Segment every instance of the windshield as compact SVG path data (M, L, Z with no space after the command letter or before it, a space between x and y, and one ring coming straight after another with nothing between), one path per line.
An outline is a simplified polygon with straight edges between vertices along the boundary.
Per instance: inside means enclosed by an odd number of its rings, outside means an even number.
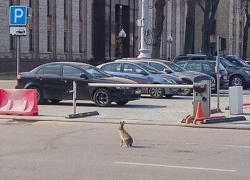
M154 68L150 66L146 65L142 63L138 64L138 65L150 73L155 74L163 74L161 72Z
M177 72L182 72L187 71L185 69L178 65L174 63L170 63L166 65L170 66L168 67L171 68L172 71Z
M227 60L223 58L220 58L220 62L225 66L227 67L231 67L236 66Z
M88 74L95 78L110 77L110 75L103 71L93 66L89 66L85 65L87 66L81 66L81 68L85 70L85 72L86 70Z
M220 70L227 71L221 63L220 64ZM215 66L216 66L216 62L214 61L210 63L214 64L212 65Z
M248 66L249 68L250 65L246 63L243 59L239 58L236 59L244 66Z

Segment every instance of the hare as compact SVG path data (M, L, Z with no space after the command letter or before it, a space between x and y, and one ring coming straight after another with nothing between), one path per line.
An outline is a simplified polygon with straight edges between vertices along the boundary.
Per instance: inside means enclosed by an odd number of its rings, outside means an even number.
M120 146L123 147L132 147L133 141L132 137L124 130L124 123L125 125L124 120L122 123L120 120L119 135L121 139L121 143Z

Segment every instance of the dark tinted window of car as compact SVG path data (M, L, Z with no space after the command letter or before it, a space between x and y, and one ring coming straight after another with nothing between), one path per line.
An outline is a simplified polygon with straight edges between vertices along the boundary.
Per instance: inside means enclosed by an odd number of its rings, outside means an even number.
M80 77L80 76L83 72L80 70L74 67L68 66L63 66L63 76L69 76L76 77Z
M114 63L112 64L108 64L102 67L103 70L107 71L116 72L120 72L121 67L121 63Z
M194 60L205 60L207 58L203 57L192 57L189 59Z
M203 67L204 73L213 73L214 71L213 67L209 64L203 63Z
M160 71L163 71L165 69L163 68L167 68L165 66L159 63L151 62L150 61L149 65L156 69Z
M178 62L178 65L184 68L185 68L185 66L186 62Z
M44 74L47 75L60 75L60 65L48 65L46 66L45 66L44 70Z
M229 60L231 63L236 65L237 66L243 66L236 60Z
M186 68L188 70L197 71L198 72L202 72L202 64L199 62L189 62Z

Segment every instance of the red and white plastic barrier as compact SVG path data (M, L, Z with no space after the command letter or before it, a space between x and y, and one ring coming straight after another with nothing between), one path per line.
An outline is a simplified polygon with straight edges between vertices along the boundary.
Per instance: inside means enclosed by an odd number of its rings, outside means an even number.
M37 91L34 89L0 89L0 115L10 115L29 116L36 116L39 114L37 102Z

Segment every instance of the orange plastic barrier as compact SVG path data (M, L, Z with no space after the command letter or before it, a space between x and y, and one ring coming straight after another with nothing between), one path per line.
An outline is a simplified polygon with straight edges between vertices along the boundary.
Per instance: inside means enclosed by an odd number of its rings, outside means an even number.
M0 89L0 115L10 115L29 116L37 116L38 114L37 95L37 91L34 89Z

